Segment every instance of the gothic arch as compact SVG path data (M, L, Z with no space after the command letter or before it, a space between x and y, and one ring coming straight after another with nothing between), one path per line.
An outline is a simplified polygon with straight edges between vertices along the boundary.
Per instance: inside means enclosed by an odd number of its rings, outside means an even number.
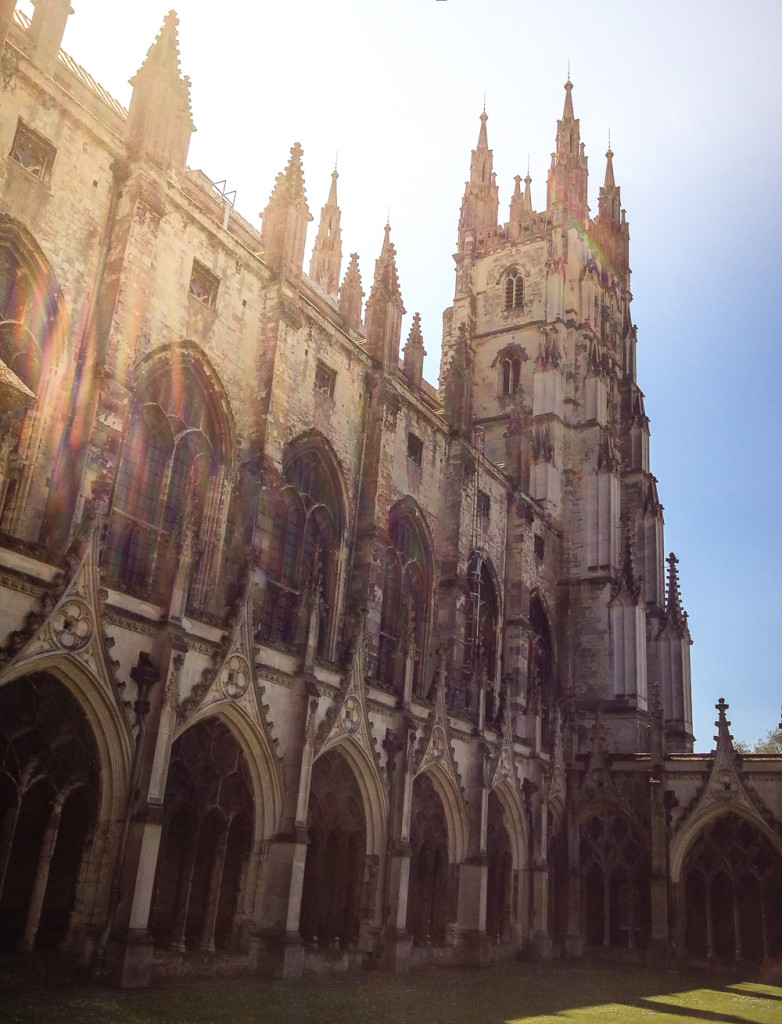
M671 881L674 885L680 883L683 865L688 854L703 832L724 814L731 813L742 819L757 830L771 845L774 850L782 857L782 838L766 823L762 817L741 806L728 805L720 803L690 817L672 839L670 846L670 873Z
M202 351L190 343L155 350L137 367L134 394L116 470L111 513L106 543L105 560L110 584L164 603L170 595L185 537L190 535L201 552L190 573L187 600L200 611L212 603L215 588L210 586L216 574L222 549L223 523L229 488L229 478L234 456L234 429L232 415L221 383Z
M182 951L196 947L202 952L235 948L240 918L246 917L251 872L247 870L255 842L261 806L254 794L253 772L239 738L221 715L206 715L184 728L171 746L163 805L163 828L157 862L149 925L157 945Z
M723 806L720 813L702 816L700 829L689 845L681 865L678 889L679 915L683 945L690 955L722 959L764 961L782 952L782 857L779 847L751 816Z
M363 774L357 768L351 743L338 743L321 754L312 764L307 815L308 845L303 877L300 918L300 932L306 943L356 948L362 936L362 925L374 920L376 915L379 853L372 853Z
M366 854L381 856L385 852L388 808L388 799L386 790L381 781L377 765L353 737L347 736L339 739L337 743L324 747L313 760L313 768L324 754L333 750L338 750L352 770L362 797L366 824Z
M414 693L420 694L424 685L423 678L432 620L434 574L431 535L420 507L408 495L392 507L387 520L388 543L384 555L383 597L380 617L376 669L377 679L401 694L404 684L404 667L402 655L407 654L410 644L415 653L412 687Z
M11 669L0 685L0 694L8 684L32 674L47 674L52 676L71 692L86 715L97 745L101 769L101 794L98 818L101 822L121 819L125 811L134 747L134 742L118 698L112 698L106 689L76 657L61 652L23 661Z
M473 674L481 657L488 684L486 714L488 719L493 720L498 709L495 698L499 696L497 687L501 677L503 608L502 591L496 571L489 556L479 549L471 551L467 569L464 670L466 688L471 689Z
M236 434L235 422L229 398L220 376L205 351L195 342L185 340L180 343L156 348L142 357L133 372L134 391L139 392L153 376L161 372L180 372L187 367L192 371L201 384L205 396L210 402L220 435L221 449L218 454L231 469L235 464Z
M511 779L503 779L491 791L496 795L503 807L506 816L513 855L513 870L522 870L527 860L529 833L526 815L520 801L517 787Z
M65 362L76 358L69 346L70 327L63 297L49 262L28 228L12 218L0 213L0 358L37 398L24 415L0 416L0 513L4 530L37 542L42 530L66 531L79 482L71 458L79 456L63 426L68 423L75 398L75 366L65 369ZM6 461L14 448L25 466L18 478L8 473ZM62 461L69 463L61 473Z
M466 811L461 793L455 781L440 763L432 763L422 772L417 773L416 779L424 775L429 777L442 803L448 831L448 853L450 863L461 863L466 856L468 836L468 825Z
M251 717L231 700L217 706L213 704L199 709L184 727L177 729L172 738L172 745L188 729L207 719L216 718L229 728L248 763L255 813L253 835L254 842L268 839L277 830L282 809L282 773L279 759L270 745L266 734Z
M107 774L94 727L78 694L51 671L27 671L0 686L0 824L4 840L0 850L0 947L24 950L63 948L74 928L85 928L89 914L85 900L79 898L91 873L94 885L106 856L101 833L101 803L105 803Z
M311 429L285 446L281 474L275 469L267 473L267 500L261 509L262 529L261 556L267 582L260 614L261 635L272 642L301 647L306 641L309 613L317 596L320 612L316 651L318 655L333 662L338 656L340 614L344 601L347 550L348 500L343 471L332 446L320 432Z

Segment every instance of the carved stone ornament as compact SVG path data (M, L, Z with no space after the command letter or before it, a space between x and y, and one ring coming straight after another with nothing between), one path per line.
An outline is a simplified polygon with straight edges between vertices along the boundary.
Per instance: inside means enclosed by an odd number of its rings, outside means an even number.
M361 704L357 697L353 695L349 695L342 706L340 714L340 723L345 732L353 734L359 729L361 720Z
M250 680L250 668L243 656L236 654L229 657L224 665L220 675L220 685L223 692L227 697L235 700L241 698L247 691Z
M441 761L445 755L446 741L445 735L441 727L437 726L432 731L430 740L428 754L431 759L437 761Z
M56 642L63 649L67 651L77 651L83 648L90 640L93 630L93 620L89 609L85 603L78 599L70 599L60 606L54 614L51 621L52 632Z

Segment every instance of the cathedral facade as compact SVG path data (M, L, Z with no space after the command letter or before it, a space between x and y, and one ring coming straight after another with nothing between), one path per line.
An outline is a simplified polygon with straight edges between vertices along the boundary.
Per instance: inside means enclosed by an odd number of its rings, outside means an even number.
M543 212L533 210L528 179L518 178L504 224L483 112L459 218L454 303L445 313L439 389L423 379L424 344L417 315L402 346L403 299L388 225L370 284L354 255L343 261L335 171L307 271L303 269L309 211L299 144L275 182L259 231L241 217L204 173L186 167L192 124L187 80L180 74L176 16L171 12L135 78L127 111L60 48L69 0L37 0L32 20L2 0L0 25L0 954L20 968L46 950L120 984L243 971L293 978L309 971L373 965L390 969L582 954L763 960L782 951L782 758L736 755L721 701L714 750L693 753L689 636L674 554L665 557L663 511L649 461L649 425L636 375L636 332L630 309L629 231L609 150L595 218L587 205L588 168L568 81Z

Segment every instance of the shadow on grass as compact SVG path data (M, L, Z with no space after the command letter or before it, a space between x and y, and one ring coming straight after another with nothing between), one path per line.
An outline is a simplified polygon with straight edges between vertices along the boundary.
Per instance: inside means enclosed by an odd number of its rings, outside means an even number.
M82 990L22 992L0 998L0 1019L5 1024L53 1024L64 1021L82 1024L230 1024L429 1024L505 1024L523 1021L562 1021L604 1024L641 1021L671 1024L674 1018L745 1024L777 1024L782 990L764 977L760 985L751 989L756 979L748 973L728 977L694 971L661 971L623 965L593 964L582 962L548 965L510 964L482 970L448 970L400 975L369 973L291 983L250 980L220 981L129 992Z

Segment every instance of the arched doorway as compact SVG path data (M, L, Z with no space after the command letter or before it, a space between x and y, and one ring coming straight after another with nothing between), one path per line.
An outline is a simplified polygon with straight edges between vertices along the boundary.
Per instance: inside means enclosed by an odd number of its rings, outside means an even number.
M229 728L215 717L193 725L173 744L164 799L164 824L149 925L157 945L181 950L197 948L205 951L234 948L236 937L236 920L243 870L250 848L254 816L249 771L243 752Z
M493 790L489 795L488 806L487 841L487 858L488 862L487 885L486 931L490 940L498 944L511 942L512 938L513 900L513 868L511 843L502 803Z
M593 812L583 821L580 831L580 858L582 877L582 918L586 945L631 949L644 948L648 942L650 919L650 876L648 852L635 829L624 815L606 809Z
M424 773L416 778L413 787L411 815L410 846L411 853L407 918L407 930L416 946L442 946L446 943L447 926L451 916L453 899L448 851L448 830L443 804L428 774Z
M364 913L364 886L367 838L366 821L362 796L354 772L343 755L337 750L331 750L320 757L313 766L308 813L308 830L309 846L307 851L300 918L300 934L306 943L352 949L358 944L361 918Z
M687 951L692 955L725 960L747 960L762 961L782 951L782 858L769 841L750 822L732 812L720 816L703 830L687 855L682 873Z
M15 681L0 689L0 949L58 949L67 937L83 860L97 817L100 788L99 757L95 738L85 712L70 691L51 674L38 673Z

